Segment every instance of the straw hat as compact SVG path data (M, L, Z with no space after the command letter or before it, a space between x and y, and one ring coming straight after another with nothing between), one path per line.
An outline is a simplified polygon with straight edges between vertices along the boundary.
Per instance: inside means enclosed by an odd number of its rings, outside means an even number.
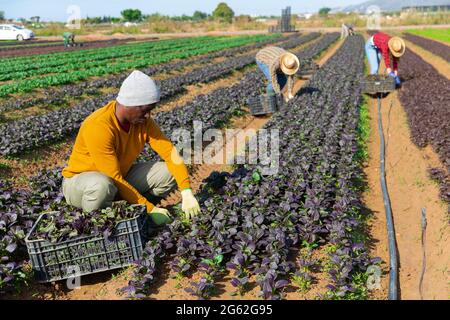
M405 53L406 47L405 43L401 38L397 37L393 37L389 40L388 45L390 51L394 57L401 57Z
M295 55L291 53L287 52L281 56L280 61L280 67L283 73L287 75L292 75L296 73L298 71L299 67L299 60L296 55Z

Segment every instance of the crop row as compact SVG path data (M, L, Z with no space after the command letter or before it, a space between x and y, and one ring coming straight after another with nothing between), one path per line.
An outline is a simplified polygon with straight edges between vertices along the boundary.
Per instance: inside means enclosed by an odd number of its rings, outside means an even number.
M50 73L54 75L74 71L84 70L90 68L136 60L141 59L146 56L172 54L183 51L195 50L206 45L216 45L213 41L209 42L190 44L180 44L176 46L163 48L137 48L132 51L119 54L116 53L104 54L92 57L85 57L72 61L59 60L53 61L43 66L39 67L32 65L28 68L22 68L18 65L13 66L10 71L6 70L0 74L0 81L17 80L21 80L31 78L37 76L42 76Z
M141 59L134 61L126 61L115 64L101 66L79 71L45 76L37 78L23 80L6 84L0 86L0 97L6 96L12 93L21 92L29 92L36 88L46 88L52 86L75 82L86 79L90 77L114 73L118 73L135 68L143 68L152 65L167 62L171 60L184 58L226 48L229 45L226 42L208 46L199 46L198 48L190 50L171 53L170 50L167 54L145 56Z
M9 43L5 42L0 42L0 52L24 50L32 48L35 49L51 48L52 47L60 46L62 47L64 43L60 40L54 40L50 41L46 41L24 42L20 42L14 41ZM126 38L122 39L118 39L102 40L83 42L83 47L102 44L109 45L113 45L119 43L133 42L138 40L135 38ZM149 38L145 39L139 39L139 43L140 42L148 40L153 40L156 38Z
M63 101L65 97L77 97L87 93L95 93L97 88L106 87L110 87L119 88L124 79L128 76L129 72L127 71L119 74L109 75L96 80L60 86L57 88L48 88L45 92L45 97L28 99L26 98L16 98L5 101L0 104L0 114L9 110L22 109L42 104L48 105L55 104L59 104ZM200 65L208 62L218 57L230 57L234 55L243 53L280 41L287 41L293 37L285 38L271 38L259 41L253 44L222 50L215 51L210 53L198 56L193 56L190 58L156 65L141 70L150 76L160 73L181 69L190 65Z
M49 48L63 45L63 42L59 41L58 42L50 43L38 44L40 43L26 44L22 44L16 43L15 45L3 46L0 45L0 53L9 52L17 52L21 50L32 48Z
M198 271L203 276L185 290L201 298L209 298L214 292L216 283L223 280L227 269L232 272L231 285L236 288L236 293L245 294L253 278L260 287L262 297L266 299L278 299L283 297L283 289L291 283L304 285L307 289L314 279L312 270L321 267L308 251L293 262L290 257L298 249L313 248L319 245L328 247L329 261L323 270L328 272L330 281L326 298L349 298L361 296L366 289L353 279L363 276L369 266L379 260L369 258L364 243L358 241L355 236L360 225L358 218L362 208L355 182L359 177L360 165L357 161L359 106L361 102L361 93L359 85L364 73L364 43L361 36L347 38L344 44L305 87L304 93L293 100L264 127L268 129L277 129L280 133L280 160L278 173L271 175L263 175L258 165L248 165L240 167L231 174L214 174L215 189L210 191L211 185L207 184L201 195L202 214L195 218L190 226L178 220L166 227L146 245L144 256L139 262L132 279L124 290L137 299L145 297L156 276L157 266L169 260L172 271L183 277Z
M0 253L5 257L0 264L0 282L4 285L3 289L8 288L20 281L24 264L26 260L26 256L24 244L24 237L30 229L34 221L40 213L46 210L54 210L67 211L67 205L62 201L63 197L60 189L62 181L61 168L56 168L50 171L43 171L29 181L30 188L26 190L12 188L7 182L0 181ZM263 85L263 80L259 72L249 72L245 79L251 80L253 85L252 91ZM286 49L298 46L298 42L305 42L304 38L309 38L310 36L293 41L289 41ZM228 100L229 104L231 100L230 92L222 92ZM216 115L220 117L220 109L218 109ZM0 284L0 293L3 287ZM319 42L324 42L322 38ZM317 44L312 44L312 46L317 46ZM307 50L311 45L304 49Z
M15 40L10 40L12 41L0 41L0 50L3 50L9 47L26 47L32 45L42 45L55 44L57 43L62 44L63 42L59 40L45 41L26 42L19 42Z
M434 68L413 52L407 51L401 61L405 66L402 77L409 80L404 82L402 89L399 93L400 100L406 111L412 136L412 141L418 146L422 148L430 144L438 154L447 171L450 173L450 80L443 76ZM450 203L450 178L447 172L447 175L436 175L441 177L441 197Z
M411 42L436 55L441 57L448 62L450 62L450 47L441 43L440 42L425 38L407 33L405 33L404 36L406 40L411 41Z
M78 129L85 117L98 108L115 98L115 94L111 93L96 98L85 101L81 104L75 107L61 109L47 114L25 118L12 122L4 124L0 126L0 154L5 155L10 155L36 148L60 139L72 133ZM160 85L162 89L162 99L166 98L184 90L183 85L188 85L194 83L207 82L254 63L254 55L245 55L237 58L233 58L217 64L204 67L197 68L186 74L169 78L162 81ZM287 43L293 47L295 47L309 40L311 36L289 40Z

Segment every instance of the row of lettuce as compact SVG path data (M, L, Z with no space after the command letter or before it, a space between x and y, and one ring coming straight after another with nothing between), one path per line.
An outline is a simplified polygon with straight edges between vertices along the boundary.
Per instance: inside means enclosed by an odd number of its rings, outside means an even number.
M12 93L29 92L37 88L45 88L84 80L93 77L118 73L135 68L142 68L176 59L183 59L193 56L244 45L249 43L267 40L278 35L259 36L247 36L223 38L219 37L206 37L190 39L170 40L158 42L148 42L97 49L79 51L71 53L56 53L48 55L36 56L32 59L22 58L3 59L0 63L1 72L0 81L11 80L0 85L0 97L4 97Z

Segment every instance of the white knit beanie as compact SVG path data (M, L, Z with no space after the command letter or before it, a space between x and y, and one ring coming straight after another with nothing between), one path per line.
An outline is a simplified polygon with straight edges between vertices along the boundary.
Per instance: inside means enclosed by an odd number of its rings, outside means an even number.
M151 104L155 103L160 101L160 90L153 79L148 76L142 72L135 69L124 81L121 86L119 93L116 100L124 106L129 107L139 106Z

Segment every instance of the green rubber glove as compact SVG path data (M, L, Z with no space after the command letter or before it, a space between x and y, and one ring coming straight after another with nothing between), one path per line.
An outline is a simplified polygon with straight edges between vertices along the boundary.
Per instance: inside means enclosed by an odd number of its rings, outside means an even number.
M155 224L158 226L161 226L172 222L173 220L168 210L163 208L154 207L150 212L150 216Z

